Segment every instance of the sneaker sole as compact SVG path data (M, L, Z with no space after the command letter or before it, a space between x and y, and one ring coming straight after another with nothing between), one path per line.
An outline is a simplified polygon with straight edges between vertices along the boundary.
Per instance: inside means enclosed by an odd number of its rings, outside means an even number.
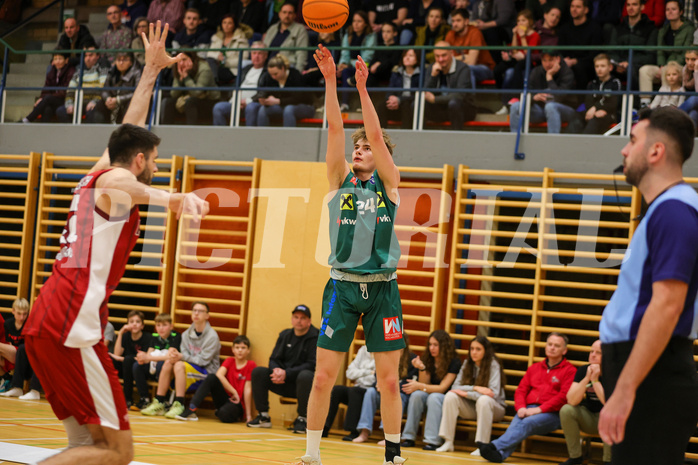
M248 427L257 428L270 428L272 427L271 423L261 423L263 424L258 424L254 425L250 424L247 424Z
M188 416L190 417L185 417L178 415L177 414L174 418L181 421L198 421L198 417Z
M141 411L140 413L147 416L161 416L165 415L165 412L163 411L159 411L151 413L149 412Z

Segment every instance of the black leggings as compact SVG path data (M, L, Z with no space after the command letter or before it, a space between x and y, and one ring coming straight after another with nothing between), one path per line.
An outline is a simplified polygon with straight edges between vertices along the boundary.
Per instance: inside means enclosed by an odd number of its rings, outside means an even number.
M41 386L36 374L34 374L29 362L26 352L24 343L17 348L16 354L15 367L11 383L11 387L16 387L22 389L24 384L25 380L30 379L30 389L37 390L37 391L41 390Z
M210 394L213 400L216 410L215 414L223 423L231 423L239 421L243 417L244 411L241 403L233 403L231 400L222 383L215 374L209 374L197 389L190 403L190 407L198 408L206 396Z
M331 398L329 410L325 425L326 430L330 429L338 411L339 404L344 404L348 407L346 412L344 424L344 431L355 432L360 418L364 395L366 391L364 387L354 386L352 387L340 385L335 385L331 393Z

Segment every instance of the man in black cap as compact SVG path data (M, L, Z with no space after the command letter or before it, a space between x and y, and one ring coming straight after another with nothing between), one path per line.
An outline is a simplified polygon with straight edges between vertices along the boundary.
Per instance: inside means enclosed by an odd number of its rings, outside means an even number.
M259 413L256 418L247 423L247 427L264 428L271 428L271 420L268 413L269 407L268 393L271 391L281 396L296 398L298 402L297 412L298 416L291 429L296 433L306 433L306 418L308 401L312 386L316 362L316 349L319 330L311 325L311 311L306 305L297 305L292 312L292 327L281 332L269 360L269 367L256 367L252 373L252 388L255 405Z

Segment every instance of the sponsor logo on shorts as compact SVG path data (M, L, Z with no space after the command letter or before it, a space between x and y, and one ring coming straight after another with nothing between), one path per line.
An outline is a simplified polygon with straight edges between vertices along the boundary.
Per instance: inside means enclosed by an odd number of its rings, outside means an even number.
M399 317L393 317L389 318L383 318L384 328L384 333L385 341L390 341L400 339L403 337Z
M333 335L334 331L331 327L327 326L326 327L324 333L327 337L331 339Z

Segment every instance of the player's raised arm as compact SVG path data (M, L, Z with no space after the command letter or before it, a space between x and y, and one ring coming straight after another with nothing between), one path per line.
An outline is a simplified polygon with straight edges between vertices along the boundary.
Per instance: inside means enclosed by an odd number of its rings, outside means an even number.
M397 189L400 179L399 171L394 163L393 158L385 143L378 116L376 112L372 101L367 91L366 84L369 73L367 65L360 56L357 57L355 78L361 101L366 137L370 145L377 171L386 188L386 194L393 203L397 203L398 198Z
M339 102L337 97L336 68L333 56L329 50L320 44L314 55L316 61L325 81L325 109L328 122L328 139L326 156L327 174L330 185L330 192L339 188L350 169L345 157L345 137Z
M145 49L145 65L140 79L123 120L124 124L128 123L144 127L152 95L152 91L159 72L163 69L181 60L183 53L173 58L165 50L165 40L167 36L169 27L167 23L162 29L161 22L157 21L156 25L150 24L148 37L142 32L142 37ZM107 148L100 159L90 172L106 169L111 165Z

